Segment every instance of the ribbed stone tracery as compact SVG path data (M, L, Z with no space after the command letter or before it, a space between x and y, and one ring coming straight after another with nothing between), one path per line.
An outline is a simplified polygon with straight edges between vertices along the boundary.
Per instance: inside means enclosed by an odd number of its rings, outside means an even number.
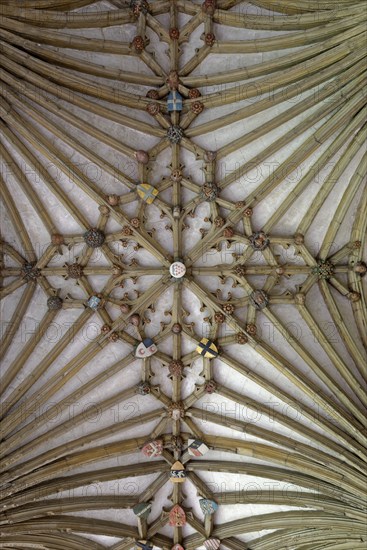
M245 2L227 0L127 1L31 0L14 3L2 1L3 89L0 109L4 165L2 195L7 214L0 258L5 320L2 355L7 360L2 380L3 419L0 547L99 550L159 549L163 550L321 548L360 549L364 540L363 521L365 366L362 344L365 338L364 174L363 58L365 6L347 1L315 3L308 0ZM37 331L29 330L29 316L37 318ZM248 488L255 479L260 491ZM242 488L233 491L233 478Z

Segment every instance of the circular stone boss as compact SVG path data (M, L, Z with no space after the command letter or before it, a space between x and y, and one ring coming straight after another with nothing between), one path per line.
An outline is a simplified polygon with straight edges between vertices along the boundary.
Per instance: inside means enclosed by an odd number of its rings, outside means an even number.
M185 275L186 271L186 267L185 266L182 262L178 261L174 261L176 262L172 263L169 269L171 276L177 279L181 278Z

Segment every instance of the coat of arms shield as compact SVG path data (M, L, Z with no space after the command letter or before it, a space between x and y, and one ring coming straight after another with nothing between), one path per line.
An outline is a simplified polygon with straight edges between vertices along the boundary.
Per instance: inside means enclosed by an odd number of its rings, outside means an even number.
M209 358L214 358L218 356L218 350L216 346L213 341L212 341L207 338L202 338L202 339L196 349L197 352L204 357Z
M142 184L137 185L137 192L139 196L142 200L148 204L152 204L154 200L158 194L158 190L151 185L146 183L142 183Z
M87 302L87 306L91 309L96 311L101 305L102 300L101 299L100 297L94 295L90 297Z
M133 511L135 515L143 519L148 517L149 514L151 510L151 504L146 502L142 502L144 503L139 503L135 506L133 507Z
M175 90L173 90L168 94L167 103L167 108L168 112L181 111L182 111L183 107L183 99L180 93Z
M215 538L211 538L204 541L204 545L207 550L218 550L220 546L220 540Z
M139 550L153 550L153 546L151 542L144 540L140 540L136 542L136 549Z
M135 354L135 356L141 358L145 358L149 357L153 355L158 351L157 347L151 338L144 338L142 342L140 342L136 349Z
M152 440L146 444L142 447L142 451L145 456L149 458L156 456L160 456L162 454L163 450L163 441L161 440Z
M218 509L218 505L214 500L206 499L200 499L199 502L202 512L206 515L212 515Z
M207 453L209 449L206 444L202 441L198 439L189 439L188 442L188 453L192 456L202 456Z
M184 482L186 477L185 467L183 465L180 461L176 461L172 466L171 469L170 478L171 482L178 483Z
M183 527L186 523L186 515L182 507L177 504L171 510L169 514L169 522L170 526L177 527Z

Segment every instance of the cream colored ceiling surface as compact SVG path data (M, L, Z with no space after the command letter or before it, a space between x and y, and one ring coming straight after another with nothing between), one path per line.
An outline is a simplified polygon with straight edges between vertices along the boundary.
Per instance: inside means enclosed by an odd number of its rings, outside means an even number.
M361 1L265 0L170 1L0 0L2 204L1 286L2 326L2 408L0 548L63 550L197 549L308 550L365 548L365 389L366 359L365 254L366 214L365 87L366 3ZM188 451L189 439L203 442L197 457ZM179 260L185 276L172 276L171 264ZM158 451L150 457L147 446Z

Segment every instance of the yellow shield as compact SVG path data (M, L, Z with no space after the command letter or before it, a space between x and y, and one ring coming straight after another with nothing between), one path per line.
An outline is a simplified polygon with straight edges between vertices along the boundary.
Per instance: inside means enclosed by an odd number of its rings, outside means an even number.
M203 338L200 342L196 349L197 352L204 357L209 358L214 358L218 356L218 350L215 344L210 340L206 338Z
M142 200L148 204L152 204L155 198L158 194L158 190L151 185L146 183L142 183L137 186L137 192L139 196Z

